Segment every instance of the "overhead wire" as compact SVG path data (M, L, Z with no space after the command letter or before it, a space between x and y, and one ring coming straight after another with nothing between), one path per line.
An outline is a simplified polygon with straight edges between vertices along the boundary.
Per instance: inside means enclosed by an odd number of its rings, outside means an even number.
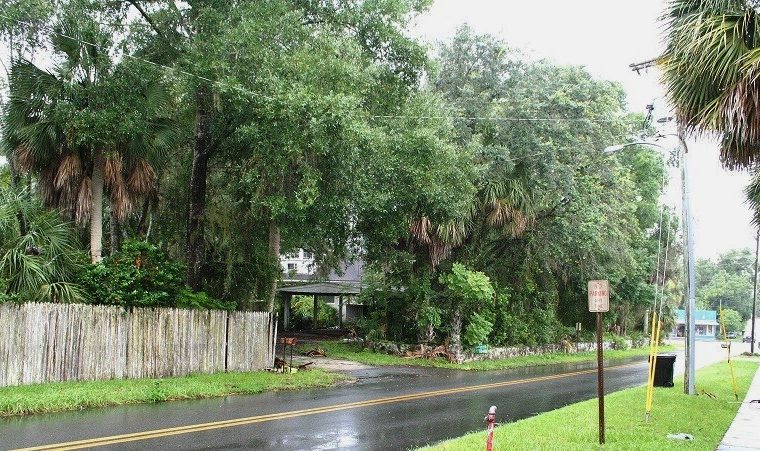
M652 315L652 324L650 340L650 346L647 389L645 403L645 420L648 422L650 418L653 402L655 374L660 335L663 324L662 315L664 300L665 279L670 245L670 232L671 228L670 224L672 215L668 213L667 232L664 248L665 249L662 267L662 275L660 272L660 261L663 246L662 241L662 234L663 218L666 205L663 203L660 209L660 214L658 230L658 248L654 288L655 292ZM664 191L667 172L664 168L660 186L660 192ZM650 118L653 109L648 109Z
M375 119L406 119L429 120L475 120L513 122L578 122L605 123L618 122L621 118L593 118L571 117L512 117L490 116L467 116L445 115L406 115L376 114L366 116ZM217 86L228 88L253 97L257 97L272 101L277 100L268 95L235 85L216 80L191 72L162 64L124 52L119 56L148 64L172 73L178 73L210 83ZM97 44L75 37L66 34L55 29L49 25L39 25L32 22L19 19L0 13L0 17L19 23L38 27L60 36L104 51L108 50Z

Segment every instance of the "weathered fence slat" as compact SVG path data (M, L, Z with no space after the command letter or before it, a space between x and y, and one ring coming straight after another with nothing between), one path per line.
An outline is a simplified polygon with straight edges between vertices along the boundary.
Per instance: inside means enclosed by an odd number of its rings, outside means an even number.
M150 308L125 310L119 307L102 305L29 303L18 305L0 303L0 387L4 386L72 380L161 377L225 371L248 371L265 369L273 364L276 326L271 315L265 312L237 312Z

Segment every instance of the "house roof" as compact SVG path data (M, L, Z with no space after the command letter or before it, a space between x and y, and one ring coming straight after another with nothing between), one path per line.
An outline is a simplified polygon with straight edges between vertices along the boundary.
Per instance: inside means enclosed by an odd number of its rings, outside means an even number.
M306 274L296 274L288 275L286 272L283 277L283 281L288 282L322 282L357 283L361 282L364 271L364 262L359 259L352 262L344 262L340 267L338 271L332 269L326 277L322 276L318 273L312 275Z
M363 287L360 282L321 282L315 283L282 287L277 290L279 293L286 294L311 295L340 296L341 295L355 295L360 293Z
M695 315L695 324L708 325L717 325L717 312L714 310L696 310ZM686 317L685 310L679 308L676 312L676 322L680 324L685 324L685 319Z

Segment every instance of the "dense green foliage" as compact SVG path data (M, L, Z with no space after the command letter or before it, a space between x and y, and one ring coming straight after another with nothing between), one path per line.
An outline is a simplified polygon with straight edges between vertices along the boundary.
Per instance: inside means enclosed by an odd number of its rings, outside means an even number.
M80 225L80 248L90 247L93 261L98 262L102 240L108 258L84 270L80 281L90 301L128 306L175 306L271 310L282 273L278 257L301 247L313 250L319 275L358 255L367 263L367 288L361 295L369 314L355 325L358 332L371 338L453 345L537 345L575 337L575 323L589 329L594 318L585 309L586 281L600 277L611 280L613 309L606 328L622 334L639 329L654 301L655 284L664 284L668 308L679 297L677 223L659 201L665 167L664 158L648 149L634 147L608 158L600 150L626 141L642 119L626 112L621 86L594 78L582 68L528 59L499 40L463 27L431 57L405 30L430 2L422 0L394 0L321 2L292 0L209 2L204 0L103 2L68 0L48 6L29 0L0 0L13 17L27 10L29 22L0 19L0 35L13 51L8 102L3 111L3 151L9 158L13 190L28 185L30 194ZM310 301L295 301L294 319L306 325L312 313ZM57 60L51 69L31 63L36 52L47 51ZM335 325L334 309L322 306L318 324ZM89 240L82 231L89 222Z
M2 292L0 300L61 302L82 301L86 295L74 281L84 262L84 254L79 248L79 244L72 226L64 221L55 211L48 211L24 189L17 193L8 187L0 186L0 288Z
M88 291L93 302L128 307L136 306L141 307L149 306L168 307L173 305L184 285L181 265L168 259L165 254L152 245L142 242L125 242L120 252L108 257L98 264L90 266L83 275L81 279L83 287Z
M663 158L649 149L633 148L613 157L603 157L600 150L612 143L623 142L638 119L624 112L622 91L617 85L592 79L583 69L525 60L515 51L491 36L481 36L464 26L451 41L439 48L438 71L433 73L431 89L463 119L455 119L453 141L473 153L474 189L467 208L459 210L459 215L440 218L424 214L410 219L409 235L400 239L393 252L376 258L382 273L369 300L376 312L364 327L387 339L409 341L449 336L455 345L460 324L465 332L473 318L472 331L489 329L490 344L543 344L574 336L574 323L581 322L586 330L592 327L593 316L586 312L586 281L603 277L611 281L613 301L610 329L623 333L642 327L644 314L654 301L654 282L665 284L666 312L679 297L679 247L675 245L678 225L670 210L661 211L660 196L665 167ZM458 308L463 298L450 288L449 273L463 267L486 274L495 293L488 302L465 303L467 314L460 318Z
M740 333L744 331L745 323L742 319L741 315L733 309L725 308L720 310L720 314L719 321L724 325L726 333L734 332L738 332ZM717 334L719 338L723 338L722 333Z
M311 328L313 324L314 308L314 301L312 296L294 296L292 300L291 309L291 323L293 328L300 329L307 329ZM336 326L338 322L337 310L330 306L322 299L317 298L318 313L316 326L320 328Z
M714 261L707 259L702 259L697 262L697 300L700 308L718 311L722 303L723 309L730 309L738 313L744 322L751 316L754 269L754 255L750 249L735 249L722 254Z
M213 309L234 309L234 304L215 300L204 293L194 293L186 289L184 283L184 268L182 264L172 260L162 251L155 246L148 243L137 241L125 241L120 251L106 258L99 263L88 266L78 280L87 294L87 298L93 303L115 305L126 307L179 307Z

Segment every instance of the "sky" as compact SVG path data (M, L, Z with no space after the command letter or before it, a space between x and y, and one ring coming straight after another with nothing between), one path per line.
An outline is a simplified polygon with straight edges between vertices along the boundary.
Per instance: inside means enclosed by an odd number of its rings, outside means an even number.
M626 90L629 110L644 113L646 105L654 101L656 117L668 115L657 70L653 69L637 74L629 68L630 64L650 60L662 52L662 25L658 21L664 10L665 0L546 0L539 2L527 2L523 0L435 0L430 11L417 19L410 33L431 44L449 39L461 24L467 23L478 33L489 33L502 38L511 46L528 52L532 57L548 59L560 64L584 66L595 78L620 82ZM688 139L692 217L694 222L695 252L697 258L713 258L730 249L745 247L754 248L754 230L750 223L751 212L744 202L743 190L749 179L748 174L722 170L715 141ZM680 179L674 170L664 202L680 209ZM678 145L674 142L663 145Z

